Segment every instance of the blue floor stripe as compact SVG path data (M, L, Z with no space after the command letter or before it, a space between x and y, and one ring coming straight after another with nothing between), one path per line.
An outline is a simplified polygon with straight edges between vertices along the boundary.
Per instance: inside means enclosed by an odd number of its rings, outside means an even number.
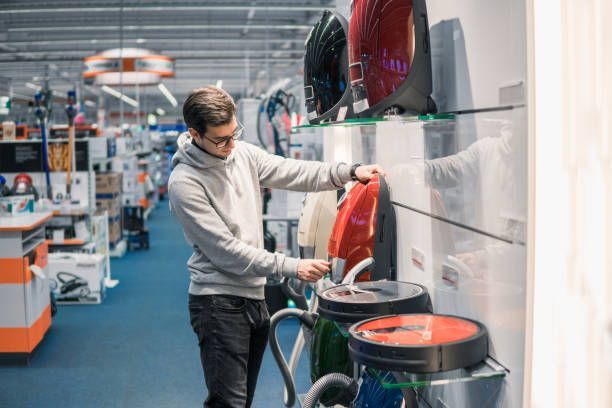
M121 284L107 292L107 297L101 305L81 306L61 306L53 321L52 327L35 352L28 367L0 367L0 407L22 408L61 407L200 407L206 394L204 386L196 339L189 324L187 305L188 274L185 265L191 251L184 240L180 227L168 212L165 201L152 214L149 222L151 250L130 252L123 258L112 260L112 274ZM282 378L268 350L265 357L253 406L259 408L282 407ZM297 323L290 321L280 326L279 335L284 349L289 353L297 331ZM309 385L306 359L302 358L297 381L298 392L305 392Z

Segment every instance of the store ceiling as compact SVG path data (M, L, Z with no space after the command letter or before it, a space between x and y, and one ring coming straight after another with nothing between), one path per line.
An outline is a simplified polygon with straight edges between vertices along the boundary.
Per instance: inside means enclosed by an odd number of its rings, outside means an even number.
M176 77L163 81L180 103L191 89L222 80L224 88L236 96L264 89L278 78L300 73L304 39L324 8L335 8L335 0L195 1L78 0L6 0L0 3L0 76L10 79L14 95L32 98L34 85L40 85L46 71L53 90L62 95L80 79L84 58L105 50L122 46L146 48L175 59ZM155 86L140 90L145 111L157 107L170 111L172 107ZM95 99L96 87L85 87L85 97ZM124 93L132 97L136 96L133 87L124 87ZM110 109L115 108L116 100L105 98Z

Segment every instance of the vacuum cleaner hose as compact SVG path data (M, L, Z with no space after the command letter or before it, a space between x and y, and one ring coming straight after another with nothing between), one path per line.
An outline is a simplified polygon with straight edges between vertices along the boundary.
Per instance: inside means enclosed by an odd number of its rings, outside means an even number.
M347 392L350 396L351 401L356 397L358 389L358 384L351 378L341 373L330 373L317 380L306 395L304 399L302 407L305 408L315 408L321 395L330 388L335 387L345 388L345 392Z
M297 292L290 284L289 278L283 276L281 289L286 296L293 301L298 309L304 310L308 310L308 302L305 293L307 283L303 281L299 281L299 284Z
M269 344L275 359L280 369L285 383L286 393L284 400L285 406L290 407L294 405L296 396L294 380L288 367L287 362L281 350L277 337L276 328L281 321L289 317L296 317L306 326L311 329L314 325L316 319L316 315L306 311L290 308L286 308L277 312L271 317L270 324Z

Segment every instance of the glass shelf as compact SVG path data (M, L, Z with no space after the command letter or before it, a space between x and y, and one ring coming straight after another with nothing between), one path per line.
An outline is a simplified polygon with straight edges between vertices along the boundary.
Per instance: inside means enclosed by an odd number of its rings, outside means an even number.
M482 363L467 369L458 369L445 372L429 374L399 373L392 375L388 372L367 368L368 372L377 379L383 388L390 389L420 388L457 383L461 383L491 379L503 379L510 371L502 366L491 358L487 357Z
M388 116L372 118L361 118L347 119L343 121L333 122L329 122L318 124L308 124L292 127L291 131L294 133L302 129L308 129L324 127L335 127L370 126L380 122L405 122L428 121L437 121L442 120L446 121L455 119L455 114L444 113L442 114L433 114L409 116Z

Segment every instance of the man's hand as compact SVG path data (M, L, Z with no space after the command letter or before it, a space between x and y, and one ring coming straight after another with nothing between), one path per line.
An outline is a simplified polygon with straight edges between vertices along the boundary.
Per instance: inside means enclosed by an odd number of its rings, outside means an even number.
M355 175L360 182L364 183L368 181L377 174L379 174L382 176L386 176L385 171L380 166L376 164L370 165L364 165L360 166L355 169Z
M330 262L318 259L300 259L298 265L297 278L303 281L311 282L315 282L322 278L326 274L330 271Z

